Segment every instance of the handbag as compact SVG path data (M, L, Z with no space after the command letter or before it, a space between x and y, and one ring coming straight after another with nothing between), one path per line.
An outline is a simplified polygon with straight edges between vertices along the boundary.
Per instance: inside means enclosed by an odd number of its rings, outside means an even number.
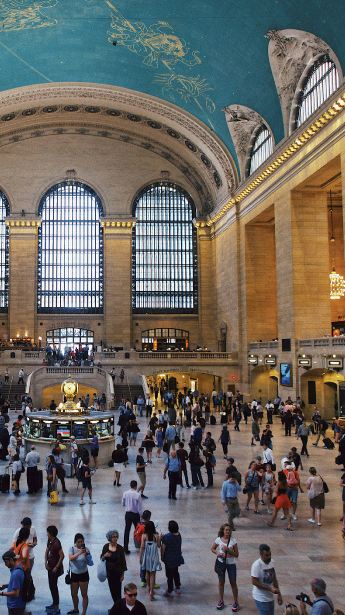
M217 556L214 567L215 572L219 575L223 575L225 573L226 567L226 556L223 561L220 561ZM228 542L227 546L228 548L231 539L231 537Z
M326 482L322 479L321 475L319 475L322 481L323 485L323 489L324 493L329 493L329 488Z
M175 443L179 443L180 441L180 439L178 435L176 434L174 439Z
M65 582L67 585L71 585L71 576L70 571L71 565L69 561L69 567L68 571L65 576Z
M342 463L342 457L343 456L339 455L335 458L335 462L337 465L341 465Z
M276 500L277 500L277 496L274 496L270 501L271 504L275 504Z
M107 578L106 561L101 559L97 566L97 576L100 582L104 582Z
M58 496L58 492L56 491L51 491L50 494L50 504L54 504L59 502Z
M18 485L16 480L14 478L11 482L11 490L13 491L17 491L18 489Z
M249 487L245 486L242 491L243 491L244 494L247 494L249 490L249 488L252 482L255 475L255 470L252 476L251 480L249 484Z
M180 560L180 564L178 565L183 565L185 563L184 558L181 552Z

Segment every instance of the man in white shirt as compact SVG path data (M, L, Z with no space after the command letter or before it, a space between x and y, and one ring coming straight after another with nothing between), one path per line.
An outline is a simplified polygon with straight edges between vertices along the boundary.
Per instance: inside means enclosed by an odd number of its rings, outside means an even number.
M29 548L29 554L30 570L32 571L34 564L34 548L37 544L37 534L34 526L32 526L32 522L29 517L25 517L21 522L21 527L16 530L13 537L13 542L17 542L16 541L19 535L20 529L23 527L28 527L30 531L29 538L25 541Z
M274 566L274 562L271 558L271 551L269 546L265 544L261 544L259 548L260 556L252 565L251 570L251 576L253 588L252 593L256 606L260 615L274 615L274 596L277 595L277 600L279 605L282 605L282 597L279 588Z
M30 452L28 452L26 456L25 461L27 465L27 481L28 489L27 493L30 494L37 493L39 489L38 478L38 470L37 466L40 461L40 455L37 453L35 445L32 445Z
M267 463L274 464L274 458L271 449L269 448L267 443L264 443L263 448L263 463L265 464Z
M295 465L293 461L292 455L293 454L289 453L283 459L282 457L281 464L282 470L286 469L286 464L291 465L295 470Z

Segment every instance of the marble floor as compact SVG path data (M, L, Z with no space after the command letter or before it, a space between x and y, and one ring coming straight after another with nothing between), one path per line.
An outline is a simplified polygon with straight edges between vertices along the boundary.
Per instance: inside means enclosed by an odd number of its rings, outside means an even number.
M328 483L330 491L326 496L326 508L323 514L321 527L310 525L307 520L310 515L307 493L299 494L297 521L293 522L294 532L285 531L286 522L278 519L274 528L268 528L264 522L268 517L265 507L260 505L262 516L254 515L252 503L249 512L244 511L245 496L240 494L241 516L236 522L237 529L234 535L238 543L239 555L237 567L240 608L249 615L257 613L251 594L250 568L253 561L259 557L258 548L263 541L271 546L284 603L296 603L295 596L301 591L311 595L310 582L314 577L321 577L327 582L327 594L333 599L335 607L345 610L344 572L345 542L342 538L340 520L342 509L340 479L342 473L334 463L336 452L313 447L309 441L310 460L305 459L304 469L301 473L301 481L304 485L308 477L308 467L313 464ZM168 501L168 483L162 479L164 459L153 458L153 463L148 468L145 507L152 511L152 518L159 521L158 530L166 532L169 519L178 521L183 541L183 552L185 563L180 569L183 594L170 600L162 596L167 586L164 570L157 573L157 581L162 587L156 591L156 601L149 603L147 590L140 588L138 556L130 540L131 554L127 556L128 570L125 575L125 582L134 581L138 586L138 598L145 603L149 614L156 615L179 609L186 615L214 612L218 601L217 579L214 569L214 556L210 549L217 535L219 526L227 520L221 501L220 492L227 465L219 443L216 453L217 463L213 489L189 490L178 487L178 501ZM0 547L2 554L12 543L12 536L24 516L30 516L38 534L38 542L33 573L37 598L29 606L33 614L44 613L44 605L51 603L44 563L47 525L56 524L66 554L76 532L82 532L96 563L105 540L105 533L112 528L120 531L119 543L123 545L124 511L121 502L123 492L129 488L130 479L136 478L135 465L136 448L132 447L129 454L130 464L121 474L121 487L113 487L113 471L108 468L100 469L93 478L94 497L97 505L79 507L79 493L74 479L67 479L68 494L59 493L60 501L57 506L51 506L45 492L32 496L26 494L26 475L21 480L21 496L0 493L1 538ZM251 426L242 423L238 434L231 425L231 445L228 450L243 476L250 461L261 452L260 446L251 447ZM101 613L106 615L112 603L107 583L99 583L95 565L90 571L89 597L90 601L88 613L94 615ZM296 442L295 437L284 437L279 418L274 418L274 456L278 462ZM63 614L72 608L69 588L60 577L60 607ZM225 601L225 612L231 612L232 596L230 586L226 584ZM8 572L1 560L0 583L8 582ZM216 426L211 428L212 435L217 441L221 430L218 417ZM142 436L145 432L147 420L143 418L140 425ZM285 607L276 604L276 613L284 613ZM0 598L3 607L1 612L5 613L5 598ZM0 462L0 473L4 471L5 462Z

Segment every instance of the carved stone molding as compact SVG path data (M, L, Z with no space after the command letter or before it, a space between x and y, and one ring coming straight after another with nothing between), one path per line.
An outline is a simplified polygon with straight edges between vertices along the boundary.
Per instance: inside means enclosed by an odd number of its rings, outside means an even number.
M213 179L219 189L223 180L228 190L233 191L238 184L236 165L227 149L221 141L211 130L189 113L172 104L148 95L112 86L94 84L74 83L70 84L62 83L60 84L44 84L37 86L28 86L0 93L0 113L1 119L8 116L8 122L17 111L34 111L35 105L39 105L45 113L53 115L57 111L56 106L62 106L65 112L71 114L79 111L80 104L87 113L97 116L103 111L106 104L112 109L115 115L127 115L127 119L134 124L142 122L142 112L148 112L151 117L144 118L151 128L158 131L162 129L159 121L164 120L170 130L169 136L174 137L171 133L176 132L178 137L182 136L182 141L190 142L191 146L185 144L193 154L193 136L201 145L196 144L200 157L202 152L206 159L215 158L215 171L216 175Z
M282 110L284 126L285 136L289 136L294 128L294 117L296 105L292 104L294 103L301 90L301 78L305 76L309 70L319 57L326 54L333 60L337 67L340 78L340 83L342 83L342 73L340 64L332 49L320 38L308 32L298 30L288 29L283 31L274 30L270 30L266 36L270 41L268 48L269 59Z
M272 132L268 125L259 113L245 106L233 104L223 109L231 136L236 150L239 164L241 180L244 181L247 175L246 170L250 156L252 146L256 133L260 126L264 125L269 129L274 140Z

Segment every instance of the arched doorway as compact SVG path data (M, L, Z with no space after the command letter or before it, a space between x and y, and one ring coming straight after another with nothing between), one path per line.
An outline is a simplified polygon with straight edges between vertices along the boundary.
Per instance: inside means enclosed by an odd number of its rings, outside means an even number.
M339 388L339 383L344 381L344 377L336 372L330 370L319 368L307 370L300 378L301 386L301 397L305 405L304 410L304 414L306 418L310 418L316 405L322 417L329 421L335 416L335 405L338 404Z
M261 398L262 403L265 405L269 398L272 402L278 393L278 381L279 375L276 370L267 366L255 366L250 373L250 400Z

